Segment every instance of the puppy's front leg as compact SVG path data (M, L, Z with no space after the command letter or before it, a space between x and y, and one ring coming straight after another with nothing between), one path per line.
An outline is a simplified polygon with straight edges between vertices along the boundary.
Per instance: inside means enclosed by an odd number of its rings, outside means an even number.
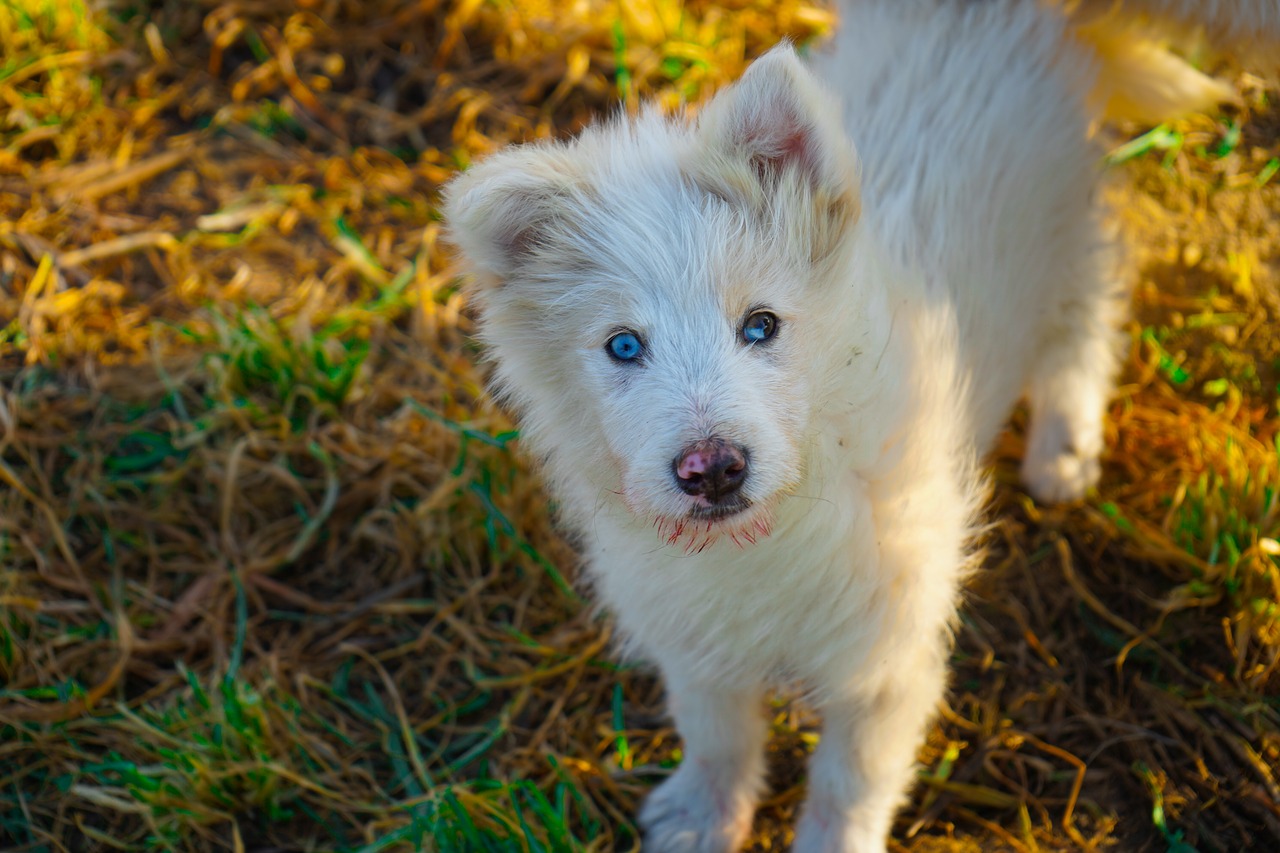
M670 708L684 743L684 758L678 770L649 796L639 815L646 853L725 853L740 850L747 837L764 778L764 745L767 727L761 708L762 692L758 690L731 690L697 684L691 680L667 675Z
M912 780L915 754L945 684L945 669L942 663L942 640L939 636L937 653L930 651L906 657L894 669L898 678L871 697L847 697L825 703L822 735L810 766L807 802L795 836L794 853L883 853L894 814Z

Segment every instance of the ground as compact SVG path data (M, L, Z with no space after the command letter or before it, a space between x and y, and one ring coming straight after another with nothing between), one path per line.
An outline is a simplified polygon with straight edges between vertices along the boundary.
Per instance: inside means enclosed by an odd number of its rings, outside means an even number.
M0 847L23 850L111 849L634 850L636 803L680 758L655 678L611 654L609 617L591 610L573 584L577 566L510 421L483 392L485 373L437 216L438 189L459 167L509 141L569 133L593 117L652 95L674 110L696 104L784 34L806 44L831 26L828 12L795 0L552 4L520 0L300 0L112 2L2 0L0 26ZM1081 504L1039 507L1016 484L1023 418L1017 413L995 456L985 560L966 597L953 657L954 687L920 755L922 782L895 827L896 851L1280 849L1280 333L1280 118L1275 87L1221 63L1244 104L1156 128L1104 127L1108 197L1127 250L1121 273L1135 288L1124 372L1109 414L1103 483ZM773 701L773 790L757 821L753 850L785 846L816 730L805 708L783 696Z

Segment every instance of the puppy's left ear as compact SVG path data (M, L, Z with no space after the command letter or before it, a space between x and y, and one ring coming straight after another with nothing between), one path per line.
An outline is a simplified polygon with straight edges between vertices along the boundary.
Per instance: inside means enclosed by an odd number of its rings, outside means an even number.
M794 206L792 202L811 201L814 214L825 219L837 231L855 222L859 211L857 159L852 144L840 123L838 100L824 90L788 44L783 43L756 60L738 82L716 96L703 111L698 122L698 159L693 165L694 176L708 191L762 210Z

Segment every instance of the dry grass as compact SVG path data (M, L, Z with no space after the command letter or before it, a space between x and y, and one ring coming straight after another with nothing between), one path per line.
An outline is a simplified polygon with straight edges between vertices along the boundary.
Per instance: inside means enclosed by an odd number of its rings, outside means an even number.
M570 590L575 556L551 527L546 499L515 453L513 425L488 403L435 215L435 192L455 169L508 140L569 132L622 99L698 100L783 34L811 40L830 18L801 0L552 4L521 0L263 0L89 4L74 0L0 0L0 845L8 849L253 849L622 850L634 848L633 806L679 758L654 679L611 658L608 626ZM998 451L990 565L974 587L955 654L955 691L922 756L925 781L896 828L906 850L1262 850L1280 846L1280 386L1280 218L1280 113L1257 81L1240 76L1248 108L1163 129L1122 153L1113 197L1132 250L1126 270L1139 284L1124 384L1112 409L1105 484L1084 506L1035 508L1014 484L1017 424ZM802 788L802 760L815 738L805 710L780 699L774 707L775 792L758 821L757 849L779 849Z

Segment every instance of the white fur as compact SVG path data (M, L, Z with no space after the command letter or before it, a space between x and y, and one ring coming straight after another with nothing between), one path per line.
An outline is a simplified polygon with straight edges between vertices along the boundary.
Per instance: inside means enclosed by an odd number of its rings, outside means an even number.
M683 766L652 794L640 816L648 851L726 851L742 845L763 780L761 697L771 685L798 685L822 708L825 723L795 844L796 851L880 851L910 777L915 750L945 684L948 636L984 486L976 468L1016 400L1027 391L1032 417L1023 477L1034 496L1051 500L1077 499L1098 477L1102 413L1115 364L1113 330L1120 310L1093 201L1096 153L1085 144L1092 59L1070 40L1062 13L1034 3L868 0L850 6L832 48L813 63L827 91L784 45L762 58L690 125L650 112L589 129L572 142L510 148L480 163L449 186L446 215L475 277L483 340L496 363L498 388L520 413L526 445L540 458L567 521L580 532L591 581L617 620L630 650L660 665L686 749ZM688 444L715 436L749 448L748 509L722 522L693 521L694 501L675 486L671 462ZM747 347L738 332L745 315L764 306L782 320L774 341ZM618 364L606 354L606 343L620 328L638 332L647 347L643 363Z

